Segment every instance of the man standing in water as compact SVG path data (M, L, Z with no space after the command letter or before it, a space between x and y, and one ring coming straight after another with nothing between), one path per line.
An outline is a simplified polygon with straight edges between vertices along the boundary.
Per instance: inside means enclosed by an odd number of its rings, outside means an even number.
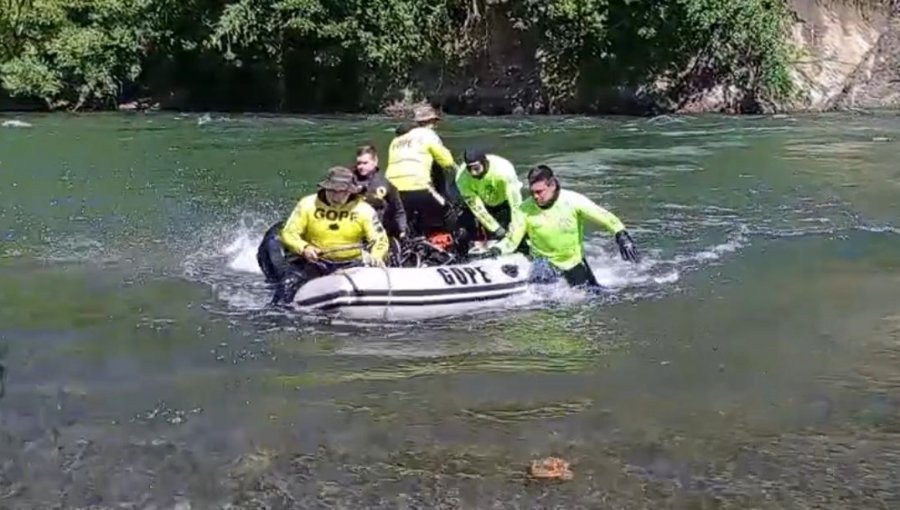
M390 143L385 176L398 190L411 226L417 235L427 235L437 230L454 233L457 227L456 216L449 205L447 198L437 191L431 176L432 164L436 163L451 175L450 182L456 169L452 155L435 131L436 124L441 120L433 107L426 105L417 107L414 111L414 121L417 125L406 131L398 129L398 135Z
M273 304L291 302L300 286L311 279L327 275L340 269L357 265L383 265L388 249L388 238L374 209L364 201L353 171L344 167L332 167L324 180L319 184L319 192L302 197L283 226L275 225L266 233L257 253L257 260L268 281L277 284ZM364 240L371 246L369 254L362 248Z
M499 240L505 238L509 231L514 230L511 224L521 224L523 217L520 207L522 203L522 185L511 162L495 154L487 154L483 149L469 148L464 153L464 168L457 173L456 184L463 199L474 217L475 221L491 238ZM520 243L513 247L510 242L504 245L513 251L517 249ZM474 238L476 232L471 233Z
M514 225L508 237L488 252L492 255L512 252L527 234L531 256L547 261L570 285L598 287L598 283L584 256L584 220L589 221L614 234L622 259L636 264L639 259L631 237L618 217L579 193L562 189L551 168L545 165L537 165L527 175L531 196L520 206L525 219L520 225Z

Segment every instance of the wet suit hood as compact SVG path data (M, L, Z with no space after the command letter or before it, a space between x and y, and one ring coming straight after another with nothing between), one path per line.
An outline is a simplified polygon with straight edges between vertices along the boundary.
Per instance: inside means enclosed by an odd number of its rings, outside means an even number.
M484 171L477 175L472 175L473 178L478 179L483 179L487 173L488 167L487 153L484 149L476 147L477 148L467 148L464 152L464 164L467 166L474 163L481 163L484 167Z
M479 148L467 148L464 152L464 162L467 164L478 162L485 163L487 154L483 149Z

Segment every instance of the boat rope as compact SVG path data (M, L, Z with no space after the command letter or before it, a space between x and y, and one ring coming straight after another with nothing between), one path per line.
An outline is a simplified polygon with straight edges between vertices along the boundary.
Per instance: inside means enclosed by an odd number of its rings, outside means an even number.
M379 268L384 272L386 279L388 293L387 296L387 303L381 320L386 321L389 310L392 300L392 291L393 291L391 278L389 268L385 265L378 265ZM370 246L364 243L360 243L358 244L350 245L343 247L334 248L328 251L342 251L350 249L358 249L363 253L365 258L371 259L371 254L369 250Z
M388 293L387 294L387 302L384 308L383 316L382 317L382 321L387 321L388 316L391 304L392 304L392 294L393 288L389 269L386 265L379 266L383 271L385 275L387 286ZM400 242L395 240L395 242Z
M343 245L331 247L327 249L319 251L318 255L320 256L346 251L357 249L362 251L367 249L367 245L363 243L357 243L355 244Z
M392 301L392 283L389 269L385 266L380 266L385 274L388 290L387 301L382 318L382 321L387 321L390 308Z

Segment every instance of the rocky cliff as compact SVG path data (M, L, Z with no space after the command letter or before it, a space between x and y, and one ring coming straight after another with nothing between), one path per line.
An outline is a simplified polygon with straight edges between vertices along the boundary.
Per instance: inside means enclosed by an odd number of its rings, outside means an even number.
M792 35L793 42L801 51L794 66L794 78L799 87L800 96L785 108L817 111L835 109L891 107L900 106L900 1L861 1L853 2L830 0L793 0L793 7L797 17Z
M561 103L554 103L542 89L541 56L533 38L505 16L486 14L484 33L489 40L481 54L474 57L461 75L472 78L445 81L437 86L430 87L427 79L423 80L428 99L443 106L448 111L471 114L544 113L548 111L639 114L705 112L750 113L781 111L821 111L838 109L900 107L900 0L789 0L793 18L789 36L794 53L791 75L795 88L792 98L776 101L760 99L746 83L724 81L715 76L696 74L687 69L680 79L658 77L641 83L624 83L596 88Z

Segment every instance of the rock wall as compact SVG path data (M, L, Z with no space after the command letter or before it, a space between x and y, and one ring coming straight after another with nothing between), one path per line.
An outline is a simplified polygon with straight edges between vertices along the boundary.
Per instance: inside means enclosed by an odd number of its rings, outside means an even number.
M434 91L427 96L431 102L439 104L445 111L463 114L480 114L495 115L531 113L537 114L546 113L548 107L545 95L541 89L540 66L537 57L537 43L531 33L513 25L500 7L487 8L472 24L476 26L469 32L480 39L462 42L469 45L471 51L465 64L448 79L436 84L425 76L420 78L425 84L424 89Z
M874 50L860 65L840 93L834 98L832 107L840 109L849 108L900 108L900 20L893 20L888 31L881 36Z
M820 111L843 108L893 106L898 104L900 68L900 21L898 14L900 1L792 0L796 18L792 35L793 42L801 50L794 68L794 78L800 90L800 96L792 103L783 105L784 109Z

